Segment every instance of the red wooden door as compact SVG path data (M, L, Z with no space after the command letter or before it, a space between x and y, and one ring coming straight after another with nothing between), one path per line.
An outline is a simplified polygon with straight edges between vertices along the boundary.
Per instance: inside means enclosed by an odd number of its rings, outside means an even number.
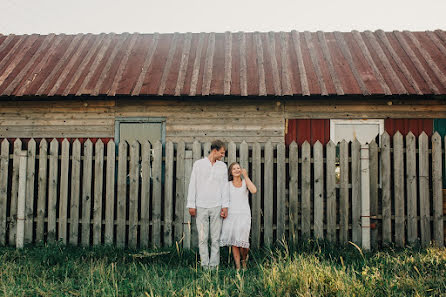
M285 142L288 146L293 140L299 145L306 141L310 142L310 144L314 144L318 140L323 144L329 143L330 137L330 119L289 119L287 133L285 137Z
M430 137L433 133L433 119L418 119L385 119L385 129L391 137L398 131L405 136L410 130L415 136L419 136L423 131Z

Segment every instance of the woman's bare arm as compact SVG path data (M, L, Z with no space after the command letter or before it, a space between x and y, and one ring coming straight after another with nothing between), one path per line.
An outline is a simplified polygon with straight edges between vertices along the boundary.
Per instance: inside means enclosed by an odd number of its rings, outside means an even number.
M250 179L247 173L246 169L241 169L243 177L244 177L245 181L247 187L250 192L250 193L255 194L257 191L257 189L253 182Z

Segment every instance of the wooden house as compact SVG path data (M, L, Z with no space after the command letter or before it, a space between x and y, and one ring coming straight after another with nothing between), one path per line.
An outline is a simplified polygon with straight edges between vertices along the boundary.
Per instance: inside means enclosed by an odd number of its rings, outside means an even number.
M14 35L0 36L0 138L98 138L116 140L145 139L167 141L206 141L218 138L227 141L289 143L294 140L300 144L305 140L327 142L330 138L336 140L358 136L365 141L386 130L391 134L398 130L404 133L425 131L429 134L436 130L444 134L446 113L446 31L437 30L433 32L330 32L208 33L142 34Z
M140 246L147 246L149 238L155 246L168 245L184 236L183 246L188 247L195 242L193 224L183 204L192 161L205 156L210 146L209 141L218 138L228 142L228 163L239 159L243 167L250 168L260 189L253 203L253 246L281 239L284 234L336 239L361 243L361 229L374 246L394 241L404 247L406 230L408 242L413 244L419 237L424 245L428 245L432 236L442 246L444 242L441 188L446 182L442 173L446 124L446 31L422 32L305 32L157 34L0 35L0 136L2 140L0 178L0 246L9 236L9 244L15 244L19 219L17 203L19 193L26 193L25 228L25 242L59 239L74 244L115 243L125 247L128 233L128 246L137 247L139 231ZM93 144L86 140L82 154L82 182L80 142L52 141L48 152L47 141L53 139L91 139L95 142L94 173L93 178ZM386 134L378 139L385 130L391 136L398 131L417 135L409 137L404 149L402 136L398 133L393 139ZM48 140L39 142L38 159L35 141L30 141L24 154L22 143L31 138ZM378 140L367 145L341 143L337 148L334 142L356 139L363 143ZM104 142L115 140L107 144L107 170L104 170ZM429 142L423 131L430 135L435 131L440 132ZM138 146L134 140L144 143L140 160ZM25 191L19 191L19 180L28 185ZM339 181L335 181L336 165L339 169ZM125 140L131 144L129 157Z

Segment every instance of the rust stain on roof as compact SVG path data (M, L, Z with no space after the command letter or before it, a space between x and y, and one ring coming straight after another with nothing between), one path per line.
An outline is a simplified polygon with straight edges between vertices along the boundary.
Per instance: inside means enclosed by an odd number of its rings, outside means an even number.
M278 32L258 33L233 32L219 33L132 34L22 35L0 35L0 96L115 96L119 95L138 96L142 95L163 96L206 96L210 95L245 96L372 95L421 95L446 94L446 32L441 30L421 32L384 32L380 30L360 32Z

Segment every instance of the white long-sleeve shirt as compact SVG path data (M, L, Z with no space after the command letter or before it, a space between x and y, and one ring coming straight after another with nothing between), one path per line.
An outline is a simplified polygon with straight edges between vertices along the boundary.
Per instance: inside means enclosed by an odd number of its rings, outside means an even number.
M221 161L217 161L212 165L211 161L206 157L196 161L193 165L188 191L188 194L186 208L195 208L199 207L204 208L211 208L219 206L225 208L229 206L229 200L228 177L227 167L225 163Z

